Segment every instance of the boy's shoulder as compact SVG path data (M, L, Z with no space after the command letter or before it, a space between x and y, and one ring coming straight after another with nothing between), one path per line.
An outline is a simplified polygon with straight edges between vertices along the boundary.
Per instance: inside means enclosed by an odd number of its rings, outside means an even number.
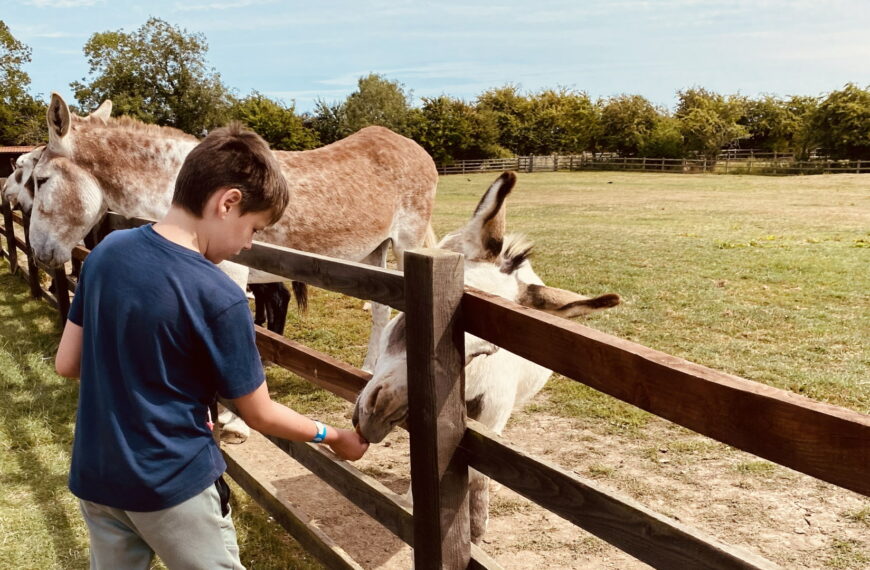
M158 234L149 225L127 230L119 230L112 232L95 248L86 261L86 269L93 273L111 273L113 282L119 279L136 282L143 287L154 288L165 286L172 288L175 292L189 298L196 297L202 305L211 307L217 311L247 299L244 290L215 265L200 254L168 240Z

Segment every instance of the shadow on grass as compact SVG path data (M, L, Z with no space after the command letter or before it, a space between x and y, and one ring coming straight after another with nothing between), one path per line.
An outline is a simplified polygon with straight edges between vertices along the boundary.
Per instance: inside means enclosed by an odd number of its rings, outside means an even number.
M20 532L17 546L20 552L36 552L40 563L58 567L86 567L87 559L81 543L83 528L66 485L69 455L72 442L78 387L76 382L58 377L53 371L53 356L61 332L57 322L57 313L46 303L31 298L27 284L19 277L10 274L8 264L5 260L0 263L0 376L0 401L0 429L3 433L1 443L8 451L0 464L0 476L4 489L17 489L18 502L13 507L11 500L4 504L4 517L17 515L26 532ZM53 553L46 552L45 535L50 537ZM20 541L34 541L31 546Z

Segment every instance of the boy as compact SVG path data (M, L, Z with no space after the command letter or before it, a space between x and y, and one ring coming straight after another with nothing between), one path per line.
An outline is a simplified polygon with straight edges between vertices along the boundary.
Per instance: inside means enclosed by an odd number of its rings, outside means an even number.
M291 440L326 442L342 459L357 460L369 446L355 431L329 428L270 400L256 344L252 320L245 293L214 265L251 246L252 236L281 217L289 199L287 184L267 144L256 134L235 125L211 132L187 157L177 177L171 209L160 223L112 233L88 255L56 356L56 369L63 377L82 377L69 483L70 490L78 497L91 539L91 569L147 569L155 552L169 568L242 568L228 505L228 488L220 476L227 467L209 429L208 406L216 392L234 402L242 418L256 430Z

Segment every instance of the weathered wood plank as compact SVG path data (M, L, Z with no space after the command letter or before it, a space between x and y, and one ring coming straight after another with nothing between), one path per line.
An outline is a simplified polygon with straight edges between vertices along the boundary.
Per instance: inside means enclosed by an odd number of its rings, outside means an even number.
M250 250L242 252L230 260L295 281L302 281L310 285L391 306L400 311L404 310L404 280L400 272L347 261L342 261L327 257L269 244L255 242Z
M90 250L82 246L77 246L72 250L71 255L72 259L76 260L82 263L90 252Z
M257 344L262 358L275 363L327 390L349 401L353 402L371 376L371 374L355 368L324 353L314 350L256 325Z
M467 331L594 388L707 436L780 464L857 492L870 496L870 477L866 474L870 460L870 416L816 401L799 395L710 369L566 320L526 308L480 291L469 291L463 296L462 308Z
M62 266L53 270L54 288L54 295L57 301L60 323L62 327L65 325L70 305L69 288L69 284L66 273L66 267Z
M414 543L413 518L412 508L403 497L393 492L375 479L361 472L348 462L338 462L333 454L320 446L305 442L293 442L265 435L279 450L285 452L344 496L400 539L412 547ZM472 558L469 568L498 570L502 567L481 549L472 545ZM221 400L222 404L232 410L236 410L230 401Z
M25 246L27 254L27 273L31 294L35 298L39 298L44 295L40 283L39 270L35 262L30 243L29 224L29 216L24 215L21 219L21 223L24 228Z
M8 258L10 267L10 272L14 274L18 268L17 247L17 239L14 232L14 219L12 215L11 205L7 201L3 200L2 205L0 205L0 209L2 209L4 225L3 232L6 239L6 245L8 250L6 254Z
M470 422L460 448L466 453L470 466L500 482L538 504L648 564L660 568L777 568L775 564L759 556L739 548L724 544L678 522L650 510L630 498L618 495L540 458L534 457L506 442L477 422Z
M261 242L254 242L253 247L229 260L291 280L304 282L310 285L391 306L400 311L404 311L404 280L401 272L333 258ZM116 214L110 213L107 223L113 230L139 226L153 221L141 218L124 218Z
M414 498L415 568L466 568L470 560L470 531L467 463L455 452L465 430L464 372L464 347L459 310L463 289L463 257L455 253L433 249L420 249L405 253L406 334L408 378L414 380L408 383L409 419L412 487Z
M286 453L339 492L405 542L413 545L413 524L411 507L406 501L373 478L361 472L350 463L336 460L335 456L323 446L306 442L294 442L271 436L265 436L280 450ZM235 412L235 409L231 402L222 400L222 404Z
M235 455L230 447L224 447L222 451L227 464L227 472L239 486L259 504L310 553L323 563L327 568L348 569L363 569L348 554L327 535L311 524L308 516L295 506L278 496L277 490L271 483L257 479L249 472L239 457Z

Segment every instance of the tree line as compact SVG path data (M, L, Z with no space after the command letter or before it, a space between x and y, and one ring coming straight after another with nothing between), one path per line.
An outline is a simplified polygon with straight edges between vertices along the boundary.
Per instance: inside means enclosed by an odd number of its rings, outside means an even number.
M232 120L241 120L279 150L306 150L333 142L369 125L383 125L420 143L439 164L468 159L536 155L610 152L629 157L679 158L701 156L713 159L725 148L747 148L793 154L804 160L814 153L836 158L870 159L870 87L851 83L822 96L760 96L724 95L695 86L678 92L675 111L656 106L641 95L627 94L594 100L586 92L558 87L529 93L512 84L488 89L471 102L445 95L423 98L419 106L412 105L412 93L400 83L374 73L359 79L357 89L343 101L316 101L314 112L297 113L293 107L255 91L242 97L224 84L218 72L206 64L208 45L204 34L188 32L154 17L130 34L120 30L94 33L82 48L89 65L88 77L71 83L79 108L85 113L110 97L116 113L133 116L149 123L172 126L198 136ZM31 61L32 49L16 39L0 19L0 144L41 144L47 140L44 117L45 101L28 93L30 78L22 67Z

